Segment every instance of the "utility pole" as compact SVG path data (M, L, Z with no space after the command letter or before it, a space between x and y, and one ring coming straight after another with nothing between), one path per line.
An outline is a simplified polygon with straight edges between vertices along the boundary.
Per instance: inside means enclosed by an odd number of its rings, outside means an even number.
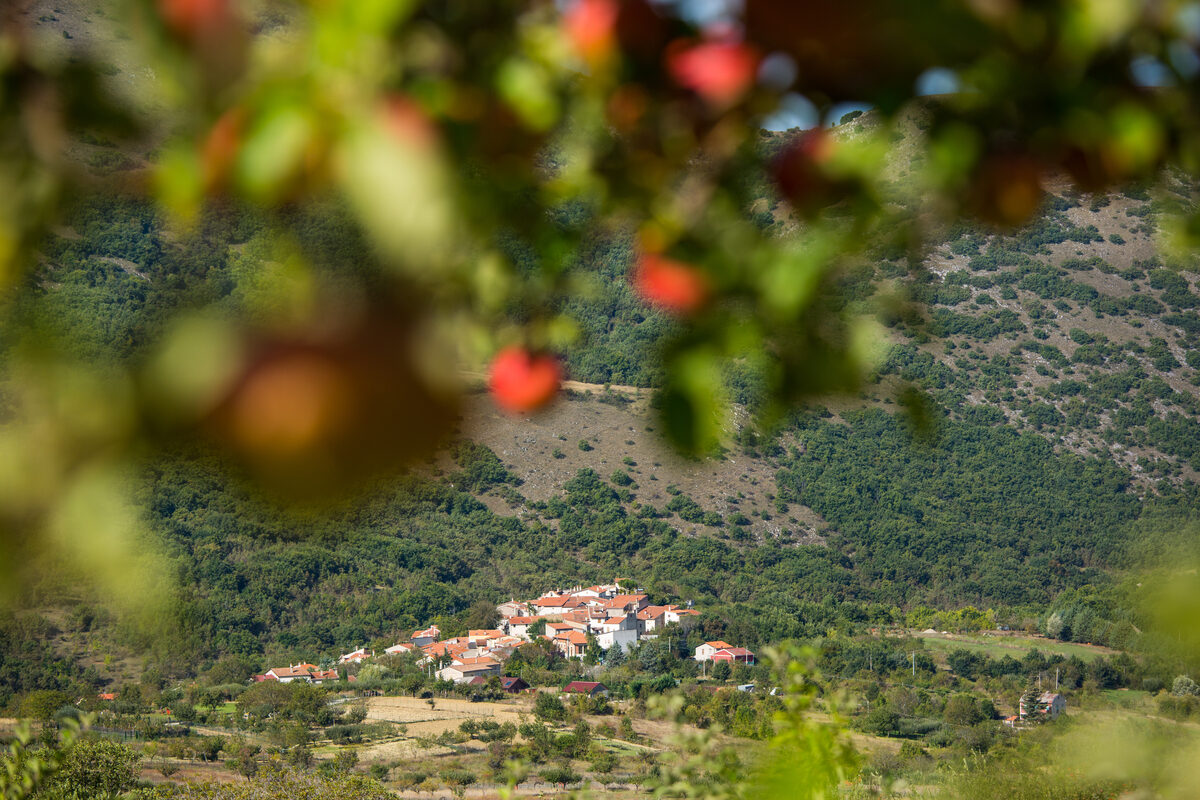
M912 675L915 679L915 651L911 651L912 665Z
M1056 667L1055 686L1054 690L1056 694L1058 692L1059 680L1059 668Z

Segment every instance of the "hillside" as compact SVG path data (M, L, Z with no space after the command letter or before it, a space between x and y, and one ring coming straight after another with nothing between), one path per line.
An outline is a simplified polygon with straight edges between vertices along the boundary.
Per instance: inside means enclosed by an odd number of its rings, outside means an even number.
M729 395L737 404L719 451L702 460L685 460L664 447L653 393L662 378L658 355L687 325L642 303L628 283L633 237L598 225L565 263L582 290L551 309L573 317L581 337L563 353L572 388L548 412L526 419L502 415L480 394L469 396L455 447L400 481L372 486L356 507L321 517L287 515L232 478L214 455L185 448L151 458L133 487L156 541L175 568L170 631L124 630L102 616L93 637L109 636L110 651L144 647L169 672L192 673L219 657L280 658L387 637L432 619L460 624L474 603L570 583L629 578L667 597L694 599L708 612L706 632L754 643L891 619L919 604L950 608L971 603L1000 607L1009 621L1035 624L1058 594L1111 586L1111 569L1136 561L1138 522L1193 516L1200 459L1200 277L1160 255L1160 222L1170 210L1195 204L1195 189L1167 172L1157 186L1132 186L1111 195L1082 195L1054 182L1040 216L1023 230L996 232L966 223L929 231L923 260L881 243L823 288L828 305L858 309L883 323L884 354L858 396L828 398L760 428L753 422L763 403L761 365L734 358L722 365ZM175 230L151 204L121 196L84 196L42 245L39 271L7 300L11 324L0 330L0 362L51 338L59 355L115 373L136 370L159 344L169 319L181 310L202 307L255 321L277 297L262 288L277 266L281 238L310 254L318 287L360 279L371 251L343 208L331 204L285 207L274 220L231 203L212 206L193 232ZM33 8L47 48L101 51L111 63L105 78L153 106L153 78L129 57L117 22L81 2ZM156 145L128 146L83 137L71 154L97 178L119 177L145 164ZM746 217L770 236L795 237L803 231L758 169L748 169ZM892 135L892 177L903 184L924 122L915 109ZM75 662L83 617L55 610L59 656ZM537 265L533 247L513 237L504 251L519 271ZM1082 641L1103 641L1114 620L1103 615L1072 633ZM834 135L852 140L878 124L870 113L839 126ZM53 586L38 604L84 607L87 599ZM15 653L46 628L33 622L11 637ZM791 134L763 135L759 156L770 156ZM34 687L45 675L6 679L9 691Z
M170 671L188 671L222 654L280 657L390 637L397 629L466 613L473 602L535 592L553 584L631 578L666 596L694 599L710 613L710 633L756 642L821 630L839 620L885 618L890 607L979 605L1016 608L1014 620L1038 616L1061 590L1107 584L1106 568L1129 561L1131 527L1145 514L1181 518L1194 512L1198 342L1196 274L1161 268L1154 260L1155 221L1163 202L1143 189L1103 199L1055 194L1042 219L1028 229L1000 236L963 227L934 247L923 272L887 257L848 272L833 291L867 301L883 287L902 285L911 302L889 318L891 347L859 397L835 398L768 431L756 432L746 410L727 428L725 453L698 462L681 459L661 444L650 388L604 388L604 382L653 383L655 348L677 331L677 324L640 304L626 282L628 248L622 240L597 239L575 268L598 277L599 292L574 301L586 337L570 352L569 369L579 383L547 413L527 419L501 416L482 395L469 401L460 436L488 448L446 456L401 487L378 488L360 509L320 520L284 516L233 482L209 458L179 453L152 467L137 492L180 578L172 635L121 633L116 639L152 648ZM11 307L20 324L5 332L9 351L53 318L62 350L97 364L137 363L175 309L201 304L246 309L256 262L268 236L252 215L229 208L211 214L196 236L172 236L156 213L136 203L103 199L82 207L44 247L45 267ZM293 230L335 270L340 258L362 246L334 208L296 210ZM907 385L929 393L931 428L914 434L897 402ZM729 365L730 392L750 408L756 403L754 374ZM504 469L463 483L463 464L491 463ZM1104 641L1109 619L1074 632L1081 641Z

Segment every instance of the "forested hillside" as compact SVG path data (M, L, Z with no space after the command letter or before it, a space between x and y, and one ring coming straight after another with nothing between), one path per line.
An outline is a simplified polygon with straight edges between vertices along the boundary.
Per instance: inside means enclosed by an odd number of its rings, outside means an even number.
M213 456L188 449L154 459L136 480L136 494L173 573L172 611L159 630L117 626L106 615L75 614L63 625L88 627L116 648L140 647L164 673L193 674L223 657L251 667L390 639L434 620L450 631L467 623L472 606L567 584L621 578L638 582L657 597L694 600L705 612L704 632L753 644L898 619L915 605L999 607L1012 623L1043 620L1058 594L1110 590L1109 567L1128 563L1138 519L1185 519L1197 508L1200 323L1195 274L1167 267L1154 254L1157 216L1170 204L1190 202L1187 188L1168 179L1165 187L1110 196L1053 195L1035 224L1003 235L965 227L944 232L922 265L885 248L828 287L829 303L855 303L880 315L889 345L859 397L839 397L756 430L750 415L760 404L761 365L734 359L724 366L729 391L749 411L728 429L724 450L700 462L675 461L658 449L652 392L578 391L544 419L526 423L471 405L455 449L406 478L374 486L346 511L289 517L228 472ZM252 318L269 314L288 275L278 260L280 234L302 241L328 286L371 257L355 229L336 206L292 210L282 232L236 206L213 209L193 233L172 232L150 207L131 200L82 200L57 235L44 242L42 268L8 301L11 323L2 330L4 356L52 340L63 357L98 366L137 363L154 351L170 313L203 306ZM624 232L595 233L571 262L584 289L563 308L578 320L582 339L566 356L571 379L653 388L658 378L655 354L683 330L666 315L642 304L627 283L632 241ZM28 643L42 628L27 615L8 626L4 694L102 679L103 667L67 651L29 667ZM748 179L756 223L782 237L795 228L760 184ZM1077 628L1075 635L1103 642L1118 613ZM81 602L49 589L36 603L49 606Z

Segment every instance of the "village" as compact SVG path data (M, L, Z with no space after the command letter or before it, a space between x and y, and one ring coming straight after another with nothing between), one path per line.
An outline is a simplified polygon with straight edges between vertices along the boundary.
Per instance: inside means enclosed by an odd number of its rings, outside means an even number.
M618 583L549 591L529 602L510 600L495 607L500 619L496 629L469 630L467 635L443 639L437 625L416 632L382 651L385 656L419 654L417 663L428 667L433 677L458 684L485 684L493 676L499 677L503 691L513 693L528 688L522 679L502 676L503 665L518 647L540 638L549 642L565 658L583 660L589 652L599 654L616 647L625 653L643 640L656 638L670 624L686 632L697 623L700 613L688 604L651 605L649 595L637 589L627 591ZM324 669L308 662L273 668L253 677L253 681L305 682L315 684L338 681L343 676L339 668L358 665L377 657L377 653L362 647L339 656L336 665ZM698 662L755 665L755 654L748 649L721 641L710 641L697 646L693 658ZM590 694L600 684L583 683ZM355 683L354 674L346 678Z

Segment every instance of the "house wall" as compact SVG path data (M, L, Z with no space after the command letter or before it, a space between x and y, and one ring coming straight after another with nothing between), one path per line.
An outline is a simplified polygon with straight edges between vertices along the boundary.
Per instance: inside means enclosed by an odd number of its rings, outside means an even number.
M618 630L601 634L596 637L597 642L602 649L607 650L614 646L619 646L623 652L626 652L637 644L638 640L638 635L636 630Z

